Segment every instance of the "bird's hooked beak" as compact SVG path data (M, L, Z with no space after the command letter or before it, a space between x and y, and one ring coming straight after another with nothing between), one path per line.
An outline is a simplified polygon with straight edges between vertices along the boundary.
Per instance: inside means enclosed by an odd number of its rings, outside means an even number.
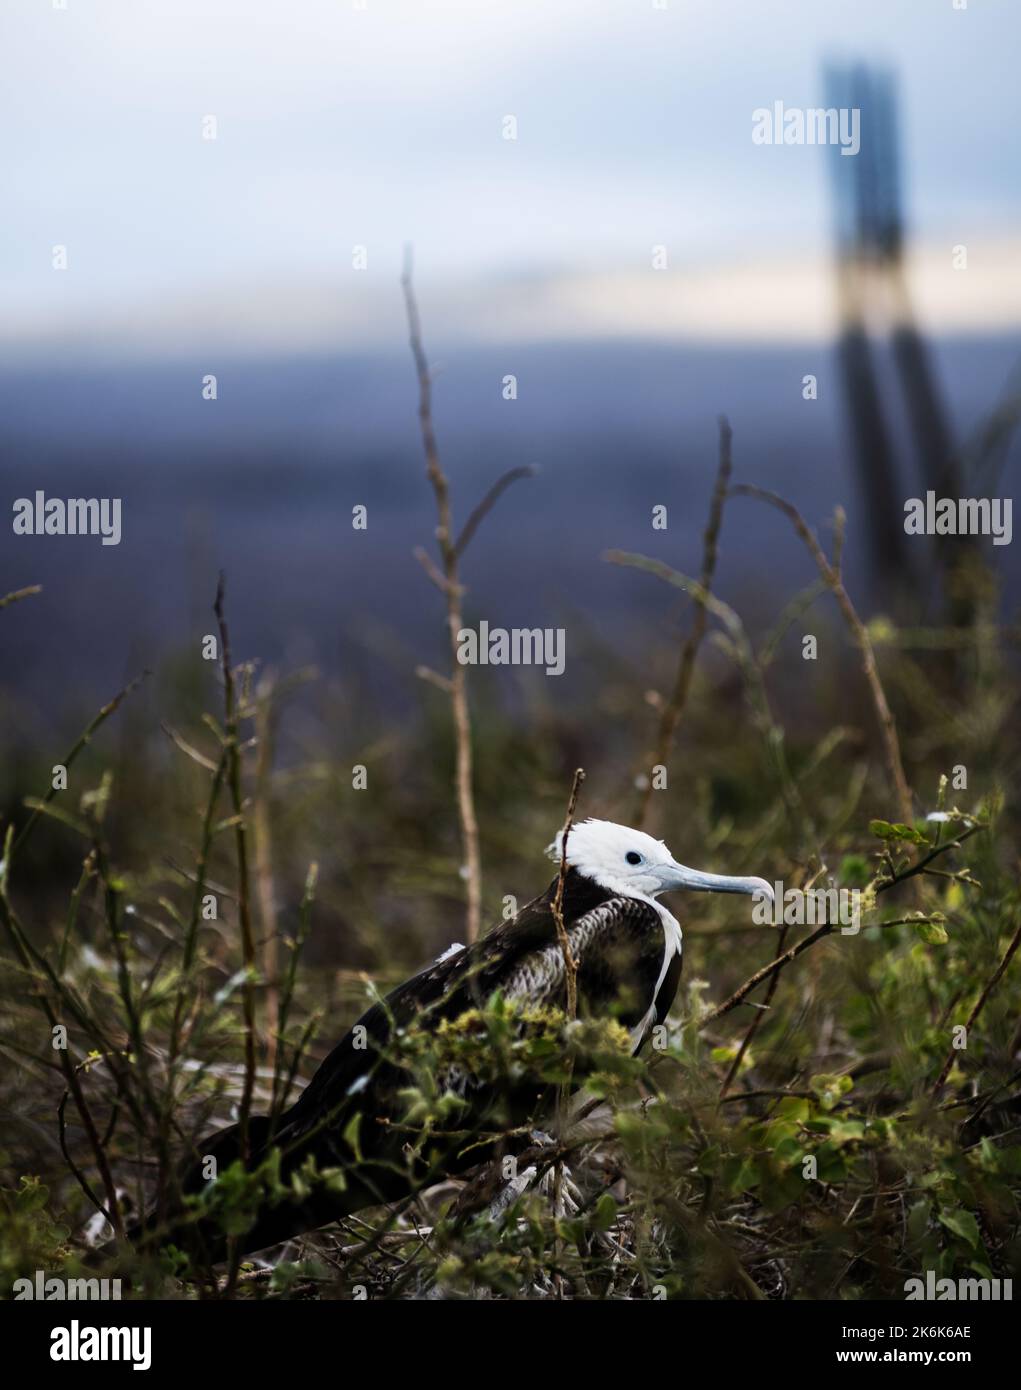
M662 891L686 890L745 894L753 896L762 895L771 905L774 901L774 891L771 885L763 879L756 877L743 877L714 874L692 869L672 861L660 870L663 883Z

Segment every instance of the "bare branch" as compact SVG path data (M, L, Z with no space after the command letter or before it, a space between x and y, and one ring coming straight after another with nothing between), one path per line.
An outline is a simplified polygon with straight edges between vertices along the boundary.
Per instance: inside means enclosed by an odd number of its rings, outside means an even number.
M420 563L431 581L445 596L451 593L452 587L447 578L443 575L425 549L418 545L413 551L414 558ZM460 596L464 591L463 586L457 585L453 590Z
M739 484L730 489L733 495L753 496L775 507L787 516L812 556L824 581L833 594L862 656L862 669L869 687L882 736L887 770L898 805L898 814L904 823L910 825L914 819L911 794L904 772L895 722L883 689L870 637L844 586L839 565L839 555L843 540L843 520L838 514L836 562L831 564L818 541L795 506L777 494L750 484Z
M436 534L442 565L442 575L437 571L446 600L448 633L452 666L450 692L455 735L455 783L466 880L466 935L469 944L478 939L481 922L481 868L478 825L474 801L472 736L466 682L466 669L457 659L458 634L463 625L461 598L463 592L458 576L458 549L453 540L452 519L448 481L441 467L432 419L430 370L422 342L420 318L412 286L412 255L407 248L402 283L408 321L410 344L419 384L419 421L428 478L433 489L438 517Z
M255 984L256 956L250 904L247 838L243 810L236 693L230 655L229 635L224 612L225 578L221 571L214 605L220 636L220 652L224 686L227 780L234 812L234 826L238 876L238 912L245 977L242 994L244 1027L244 1048L245 1068L238 1123L241 1159L247 1161L249 1150L248 1124L253 1093L256 1063L255 1048Z
M15 603L42 592L42 585L33 585L14 591L10 592L0 598L0 610Z
M767 754L775 772L782 797L790 815L802 823L807 834L815 840L815 831L803 799L788 765L784 745L784 732L774 716L761 664L755 654L742 622L737 612L694 580L658 560L628 552L610 550L602 557L610 563L642 570L687 593L722 624L726 631L731 650L744 676L749 699L757 726L762 733ZM822 857L818 844L815 851Z
M724 1002L702 1016L698 1023L699 1031L740 1004L748 994L762 982L779 971L818 941L830 934L833 929L830 924L824 924L791 948L758 970Z
M824 924L794 947L778 956L757 971L720 1005L703 1016L698 1024L699 1030L736 1007L763 981L781 969L833 930L832 924ZM962 842L984 826L975 825L954 840L939 846L917 863L904 869L876 885L877 896L927 870L926 866L934 859L952 849L958 848ZM904 918L873 924L885 928L909 924L918 918Z
M216 771L217 764L191 745L171 726L165 722L161 722L161 727L175 745L192 760L208 771Z
M656 745L651 761L653 766L667 764L681 718L688 699L697 653L705 634L707 623L706 603L696 602L690 633L682 647L672 695L662 708ZM710 593L716 567L718 540L732 467L732 432L726 417L719 418L719 457L716 480L703 542L703 559L699 582L701 592ZM647 815L652 792L652 780L647 771L634 814L633 825L640 829Z
M424 665L418 665L414 671L417 677L433 685L449 696L452 692L452 683L448 678L443 676Z
M552 912L565 967L566 1017L569 1023L577 1017L577 963L573 955L563 915L563 901L567 872L567 848L579 791L585 777L584 769L579 768L575 770L566 816L561 833L560 860L557 883L552 904ZM572 1070L570 1058L568 1059L567 1074L558 1092L558 1138L563 1135L568 1115ZM562 1213L563 1171L562 1155L558 1154L554 1175L554 1209L559 1217ZM562 1297L562 1283L557 1279L558 1295Z
M255 745L257 750L253 804L253 827L256 899L258 906L262 956L262 971L265 984L264 1024L266 1037L266 1066L275 1067L279 1010L278 949L278 932L274 878L270 804L277 696L275 672L267 671L256 690L255 718L256 732Z
M492 486L470 515L457 540L454 548L456 556L460 558L473 537L479 525L505 490L514 482L520 479L535 476L537 469L530 464L513 468L501 476Z
M65 1048L57 1049L59 1065L63 1071L67 1088L73 1098L91 1147L107 1200L104 1210L118 1239L123 1238L123 1222L115 1184L106 1151L83 1091L77 1071ZM23 928L11 905L8 893L8 882L13 852L13 828L9 825L0 862L0 919L26 971L31 975L33 971L32 953ZM58 1018L43 988L36 988L33 993L52 1030L58 1026Z
M776 967L772 974L760 1012L756 1012L733 1058L720 1090L718 1103L722 1103L735 1079L749 1047L766 1013L770 1008L780 977L780 968ZM778 949L782 955L788 927L785 923L780 930Z
M1021 918L1003 957L984 987L969 1016L965 1025L966 1033L970 1033L972 1027L985 1005L992 992L1004 974L1021 942ZM957 1050L951 1047L942 1067L932 1092L934 1099L938 1097L953 1066Z
M561 835L561 854L557 885L552 905L552 911L562 952L564 956L567 1000L567 1016L569 1020L575 1019L577 1012L577 964L574 959L564 921L562 908L567 869L567 844L573 821L579 790L585 778L585 771L579 767L575 772L565 820Z
M145 670L104 705L86 727L74 745L61 761L63 766L68 769L82 751L90 742L93 735L98 729L138 687L151 672ZM40 800L39 806L35 809L13 841L11 852L12 856L24 844L45 808L57 794L56 789L51 786Z

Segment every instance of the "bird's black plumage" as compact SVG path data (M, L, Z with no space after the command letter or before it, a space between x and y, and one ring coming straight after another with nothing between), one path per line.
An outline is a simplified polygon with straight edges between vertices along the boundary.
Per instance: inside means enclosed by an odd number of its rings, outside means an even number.
M476 1146L464 1154L455 1140L433 1135L430 1156L408 1166L400 1092L410 1075L387 1054L395 1034L413 1022L430 1029L485 1004L497 990L506 998L563 1008L566 1000L565 970L553 913L556 879L545 892L472 946L447 955L373 1005L323 1062L295 1104L277 1119L275 1130L267 1117L251 1117L249 1131L249 1167L259 1162L274 1145L280 1148L282 1174L286 1179L313 1158L319 1170L339 1167L345 1174L347 1187L341 1194L318 1186L302 1201L285 1200L264 1208L240 1242L244 1251L254 1251L325 1224L362 1207L400 1198L417 1182L466 1169L488 1156ZM680 951L672 949L660 911L648 900L611 891L571 867L565 877L562 911L577 969L579 1015L614 1017L631 1031L637 1048L651 1023L666 1018L680 976ZM460 1090L467 1107L456 1114L458 1131L501 1123L519 1126L541 1118L548 1100L542 1082L528 1078L502 1097L464 1076ZM168 1228L153 1234L197 1247L210 1259L223 1257L222 1238L210 1223ZM231 1126L199 1145L203 1161L213 1156L220 1174L239 1154L238 1126ZM200 1162L183 1177L184 1191L197 1192L203 1185Z

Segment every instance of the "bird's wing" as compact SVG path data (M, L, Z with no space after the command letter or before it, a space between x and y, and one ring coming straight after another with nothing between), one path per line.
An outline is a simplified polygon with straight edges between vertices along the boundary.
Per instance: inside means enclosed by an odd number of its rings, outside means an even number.
M680 979L682 964L682 952L678 949L671 958L655 998L655 1022L659 1024L664 1023L675 998Z
M446 955L400 985L367 1011L322 1063L286 1118L287 1132L301 1133L311 1123L320 1124L324 1112L339 1111L348 1096L357 1095L380 1062L381 1054L393 1032L412 1023L456 1018L472 1007L481 1006L499 986L499 975L528 953L543 948L556 934L546 893L522 908L514 918L500 924L471 946Z
M457 1018L470 1008L482 1006L497 989L507 998L563 1008L566 1002L565 973L548 891L472 946L440 960L401 985L367 1011L322 1064L288 1115L281 1133L300 1134L311 1124L322 1125L324 1114L345 1112L347 1098L356 1096L372 1084L392 1031L419 1022ZM647 1018L656 999L664 961L665 934L659 915L651 905L629 897L605 897L566 925L578 972L578 1006L583 1014L615 1017L630 1030Z
M654 908L644 901L624 896L608 898L568 925L568 938L578 971L577 986L579 1012L593 1016L614 1017L630 1030L648 1016L655 1000L663 969L666 941L662 920ZM563 1007L566 1001L566 983L563 953L556 938L524 956L496 982L505 996Z

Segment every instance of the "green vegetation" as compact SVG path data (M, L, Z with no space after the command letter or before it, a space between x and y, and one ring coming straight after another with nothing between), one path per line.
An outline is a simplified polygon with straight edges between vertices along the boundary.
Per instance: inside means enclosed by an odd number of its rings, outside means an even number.
M1021 1273L1021 1074L1019 822L1011 792L1019 777L1016 632L996 625L996 595L984 574L968 627L920 627L879 614L864 624L843 589L838 549L760 636L710 590L753 500L731 501L715 521L698 583L658 561L616 555L614 561L651 572L620 581L687 592L679 637L650 635L647 670L623 664L609 635L571 628L571 654L588 693L558 700L541 674L468 674L484 922L540 892L553 874L539 854L561 822L574 766L588 769L578 813L646 824L685 862L782 880L786 887L860 890L861 929L755 925L730 900L699 894L674 903L685 932L684 977L671 1026L636 1060L618 1024L544 1013L523 1019L499 1000L434 1033L413 1030L400 1039L410 1148L427 1154L436 1127L454 1124L459 1101L441 1080L456 1065L500 1081L526 1072L552 1088L584 1075L586 1088L557 1140L526 1135L531 1182L510 1190L501 1171L436 1182L413 1202L363 1212L289 1247L273 1269L256 1260L204 1272L179 1254L119 1263L138 1293L177 1297L903 1298L906 1280L922 1276L1009 1278ZM366 1005L465 933L449 692L394 663L393 682L415 690L416 715L390 718L356 679L330 688L311 671L286 679L231 659L222 622L217 663L188 652L112 703L63 754L67 789L52 787L58 749L4 749L6 804L1 903L0 1260L4 1282L35 1271L80 1273L83 1227L101 1204L119 1223L175 1195L179 1159L215 1127L278 1113ZM281 1192L273 1161L251 1174L233 1166L195 1206L230 1234L244 1230L262 1196ZM650 746L667 747L668 786L649 791ZM338 1170L293 1176L294 1192L348 1179ZM818 658L803 659L803 634L816 635ZM689 640L699 612L706 642Z

